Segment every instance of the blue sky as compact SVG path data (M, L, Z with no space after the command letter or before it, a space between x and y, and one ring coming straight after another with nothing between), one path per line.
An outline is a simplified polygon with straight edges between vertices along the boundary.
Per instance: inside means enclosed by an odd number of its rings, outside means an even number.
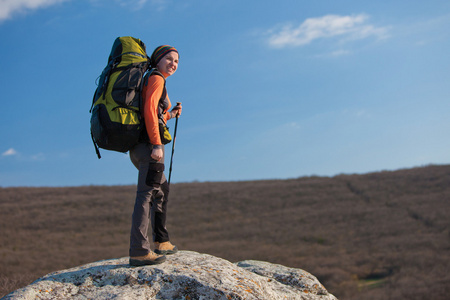
M361 173L450 163L450 29L450 0L380 0L259 1L231 0L1 0L0 5L0 74L2 113L0 120L0 186L61 186L135 184L138 175L127 154L103 150L100 161L96 156L89 133L90 107L96 79L103 69L115 37L132 35L144 41L149 52L161 44L173 44L180 52L179 70L167 82L170 100L183 102L183 114L179 121L172 177L172 182L248 180L298 177L311 175L328 176L344 173Z

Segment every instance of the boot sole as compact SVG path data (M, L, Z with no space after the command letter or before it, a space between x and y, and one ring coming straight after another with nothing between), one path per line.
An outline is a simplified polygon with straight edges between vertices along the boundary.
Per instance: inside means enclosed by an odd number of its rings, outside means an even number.
M160 264L166 261L166 258L164 257L160 257L154 260L141 260L131 259L130 257L129 262L130 266L138 266L153 265Z
M175 248L172 250L154 250L155 253L161 255L170 255L174 254L178 252L178 250L179 249Z

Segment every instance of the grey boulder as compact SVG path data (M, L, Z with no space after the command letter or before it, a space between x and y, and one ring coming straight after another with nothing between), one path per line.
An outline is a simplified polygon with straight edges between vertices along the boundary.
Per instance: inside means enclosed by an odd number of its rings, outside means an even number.
M26 287L19 289L3 298L5 299L133 299L260 299L303 299L332 300L336 298L326 290L316 277L303 270L260 261L249 260L235 263L213 256L190 251L179 251L176 255L167 256L167 261L160 265L137 267L130 267L128 263L128 257L100 261L69 269L55 272L42 277Z

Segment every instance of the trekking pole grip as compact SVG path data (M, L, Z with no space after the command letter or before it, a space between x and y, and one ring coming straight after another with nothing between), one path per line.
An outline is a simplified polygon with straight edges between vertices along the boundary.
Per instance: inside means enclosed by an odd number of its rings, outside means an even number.
M176 115L174 134L172 144L172 149L170 163L169 172L168 185L170 186L171 177L173 160L175 145L177 131L178 121L179 116L178 111ZM177 106L182 104L181 103L181 102L177 102Z
M177 105L175 106L181 106L182 103L181 102L177 102ZM180 117L179 116L179 113L177 111L176 118Z

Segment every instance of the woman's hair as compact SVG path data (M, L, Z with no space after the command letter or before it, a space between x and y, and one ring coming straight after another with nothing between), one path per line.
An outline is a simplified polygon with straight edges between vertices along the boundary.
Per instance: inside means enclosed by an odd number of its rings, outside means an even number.
M163 45L156 48L150 58L150 63L151 67L155 68L161 59L168 53L173 51L178 53L178 52L174 47L167 45Z

